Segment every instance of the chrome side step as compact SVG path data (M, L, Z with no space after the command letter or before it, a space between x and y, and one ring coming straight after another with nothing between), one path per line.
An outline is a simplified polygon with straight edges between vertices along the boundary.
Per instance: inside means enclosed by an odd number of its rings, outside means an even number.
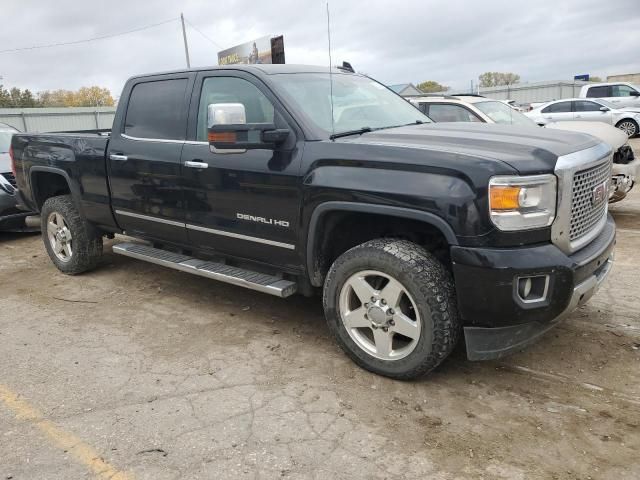
M113 246L114 253L134 258L185 272L202 276L280 297L287 297L295 293L297 289L297 283L270 275L230 266L221 263L202 260L136 243L121 243Z

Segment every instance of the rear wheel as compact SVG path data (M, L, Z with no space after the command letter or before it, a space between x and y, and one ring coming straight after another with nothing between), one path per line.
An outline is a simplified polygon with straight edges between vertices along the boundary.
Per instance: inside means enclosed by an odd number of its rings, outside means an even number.
M629 138L633 137L639 133L639 128L638 123L631 119L624 119L619 122L616 127L625 132Z
M460 326L456 310L453 282L449 273L440 262L422 247L404 240L377 239L355 247L345 253L334 262L327 276L323 297L328 326L342 348L358 365L373 372L398 379L410 379L429 372L442 362L454 348L460 334Z
M68 274L78 274L94 268L98 263L102 254L102 238L98 231L81 216L74 204L71 195L52 197L44 203L41 213L41 228L43 240L48 254L52 261L61 272Z

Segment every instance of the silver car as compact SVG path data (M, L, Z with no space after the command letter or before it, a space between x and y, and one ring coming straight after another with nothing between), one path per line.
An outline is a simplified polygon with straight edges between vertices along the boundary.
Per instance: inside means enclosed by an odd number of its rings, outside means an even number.
M640 133L640 107L627 107L619 108L615 105L605 100L599 99L587 99L576 98L572 99L566 99L550 102L535 108L525 114L541 126L552 122L575 121L604 122L623 130L630 138Z

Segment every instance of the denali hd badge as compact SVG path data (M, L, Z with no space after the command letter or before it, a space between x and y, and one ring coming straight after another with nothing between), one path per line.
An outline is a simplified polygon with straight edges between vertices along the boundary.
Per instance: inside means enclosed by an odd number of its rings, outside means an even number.
M250 215L246 214L238 213L236 215L238 219L260 223L288 228L289 226L289 222L285 220L281 220Z
M606 199L607 193L608 181L606 181L601 184L595 187L592 192L592 199L591 201L592 205L596 205L600 203Z

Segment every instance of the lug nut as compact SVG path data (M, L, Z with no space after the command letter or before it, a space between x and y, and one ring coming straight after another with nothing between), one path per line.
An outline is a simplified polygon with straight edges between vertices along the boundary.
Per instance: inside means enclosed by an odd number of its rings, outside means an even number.
M374 298L372 295L371 300L371 302L374 303L376 302L375 296Z
M386 303L387 303L385 299L383 299L385 298L381 299L381 303L382 305L386 305Z
M390 326L394 326L395 325L395 321L393 320L389 320L389 324Z
M364 303L364 307L367 308L369 307L369 303Z
M395 313L393 309L389 309L388 313L391 315L394 315Z
M383 327L383 331L386 332L388 332L388 327Z
M372 324L372 329L374 329L374 330L378 328L376 324Z

